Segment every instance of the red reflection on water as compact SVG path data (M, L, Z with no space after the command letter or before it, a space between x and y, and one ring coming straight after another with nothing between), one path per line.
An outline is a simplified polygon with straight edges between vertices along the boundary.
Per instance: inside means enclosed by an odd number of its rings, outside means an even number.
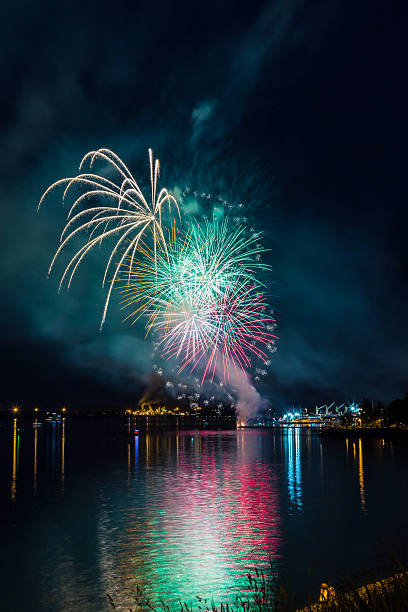
M226 445L224 437L221 441L221 435L196 436L196 453L188 452L180 454L176 475L164 483L163 500L163 510L166 516L166 530L170 539L177 533L177 540L190 553L195 549L207 568L211 566L211 573L218 574L226 570L233 584L233 576L240 577L246 575L248 568L264 566L270 556L274 560L280 558L279 550L282 537L280 523L277 477L273 467L255 458L258 452L258 435L239 434L231 436L230 443ZM182 542L184 533L188 541Z

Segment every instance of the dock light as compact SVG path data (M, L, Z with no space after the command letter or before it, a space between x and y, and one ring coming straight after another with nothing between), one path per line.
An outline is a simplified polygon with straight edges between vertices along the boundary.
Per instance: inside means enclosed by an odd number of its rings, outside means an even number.
M13 406L12 408L12 412L15 414L17 414L19 411L19 407L17 406Z
M60 410L64 413L66 412L66 408L64 407Z
M34 410L35 413L38 413L39 412L39 408L37 407L35 407Z

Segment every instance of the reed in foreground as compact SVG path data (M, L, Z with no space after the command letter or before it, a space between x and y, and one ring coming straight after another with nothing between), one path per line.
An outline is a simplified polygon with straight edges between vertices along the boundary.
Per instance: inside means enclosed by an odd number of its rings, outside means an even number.
M378 580L369 575L365 576L366 584L358 587L351 582L340 585L336 590L323 582L318 601L307 605L301 609L296 607L294 598L288 590L278 583L276 570L271 562L267 573L257 569L247 575L248 585L248 592L244 595L237 595L232 603L225 603L217 604L213 601L196 595L194 602L189 603L180 601L175 604L169 604L161 600L158 604L146 597L142 590L137 588L135 595L133 607L118 606L108 593L108 599L113 610L125 610L132 612L143 610L154 612L361 612L402 612L408 610L408 571L402 568L390 577Z

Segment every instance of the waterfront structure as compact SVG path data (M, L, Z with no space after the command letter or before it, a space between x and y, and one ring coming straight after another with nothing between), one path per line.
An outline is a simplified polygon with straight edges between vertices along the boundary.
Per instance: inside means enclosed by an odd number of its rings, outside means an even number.
M354 403L342 403L338 405L334 402L330 404L325 404L320 406L316 405L314 409L310 411L306 408L292 409L284 414L278 421L278 425L296 425L300 426L325 425L336 425L340 424L342 418L346 415L350 415L353 421L358 420L361 410L358 404Z

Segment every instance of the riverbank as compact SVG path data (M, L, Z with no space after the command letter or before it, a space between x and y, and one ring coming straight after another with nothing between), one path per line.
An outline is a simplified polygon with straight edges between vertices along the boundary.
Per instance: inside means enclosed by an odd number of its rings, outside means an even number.
M234 604L223 603L219 604L196 595L194 603L188 602L178 602L177 610L208 612L329 612L361 612L373 611L380 612L399 612L406 611L408 607L408 573L405 569L385 578L377 579L372 577L370 582L361 586L351 585L345 585L337 590L332 586L326 583L322 583L316 603L309 603L304 607L300 609L292 603L293 599L290 593L278 583L276 571L271 563L270 570L267 574L257 570L247 576L249 589L245 595L237 595ZM135 596L135 607L129 608L130 612L146 608L152 612L172 612L174 608L162 601L158 605L144 596L142 590L137 589ZM113 609L117 609L114 598L109 594L106 594Z
M339 612L361 611L396 612L408 610L408 571L402 571L386 578L379 579L357 588L336 592L334 588L322 583L321 591L318 602L295 612L311 612L330 611L335 610Z

